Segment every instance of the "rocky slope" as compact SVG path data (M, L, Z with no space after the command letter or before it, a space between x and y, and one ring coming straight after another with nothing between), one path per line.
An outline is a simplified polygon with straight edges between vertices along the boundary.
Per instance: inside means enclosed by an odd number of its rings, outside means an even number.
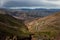
M34 20L26 25L28 26L30 32L31 32L36 35L36 34L40 36L37 38L40 38L48 40L60 40L60 33L59 35L60 31L60 12L57 13L52 15L42 18L35 20Z

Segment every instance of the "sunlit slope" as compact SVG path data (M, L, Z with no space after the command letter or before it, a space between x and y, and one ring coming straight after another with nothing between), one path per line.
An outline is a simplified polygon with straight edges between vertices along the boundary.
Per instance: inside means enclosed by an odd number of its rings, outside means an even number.
M40 35L40 37L44 38L44 35L45 37L47 36L48 39L50 37L50 38L53 37L53 38L56 37L56 38L60 38L60 12L57 13L46 17L35 20L27 24L28 27L30 32L32 32L34 34L37 33L37 35ZM45 35L47 35L45 36Z

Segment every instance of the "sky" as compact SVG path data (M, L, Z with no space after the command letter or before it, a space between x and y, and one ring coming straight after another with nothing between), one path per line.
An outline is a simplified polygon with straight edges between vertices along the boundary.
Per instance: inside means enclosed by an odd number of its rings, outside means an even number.
M4 8L9 8L13 9L11 8L15 9L16 7L16 9L23 8L33 8L31 9L36 8L60 8L60 0L0 0L0 9L1 7Z

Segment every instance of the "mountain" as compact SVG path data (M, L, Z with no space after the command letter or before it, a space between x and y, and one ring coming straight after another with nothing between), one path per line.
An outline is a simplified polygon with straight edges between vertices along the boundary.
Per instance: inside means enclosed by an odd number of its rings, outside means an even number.
M17 35L18 39L20 39L20 40L25 40L24 38L29 38L32 35L32 39L34 37L34 38L37 38L37 40L43 39L42 40L60 40L60 13L59 10L57 9L56 10L54 9L54 10L53 9L50 9L48 10L48 9L41 9L41 10L40 9L35 9L34 10L32 9L32 10L30 9L30 10L27 9L27 10L20 10L18 11L14 9L14 10L11 10L9 9L8 11L7 9L0 9L0 35L5 35L4 37L6 38L8 35L10 38L11 36L15 36L16 37ZM24 22L25 22L25 25ZM3 38L2 38L3 39ZM22 39L21 39L22 38ZM27 39L26 40L27 40Z
M37 9L27 9L21 8L23 9L11 9L8 11L12 11L11 15L12 15L19 18L20 20L20 16L23 15L25 16L21 18L25 19L23 18L26 17L26 19L30 18L34 18L43 17L53 14L60 11L60 9L45 9L41 8ZM17 11L18 10L20 11Z
M58 12L52 15L41 18L34 20L26 25L28 26L30 33L31 31L34 35L35 34L36 37L38 37L38 39L41 38L39 39L52 40L60 40L60 12ZM38 36L36 36L37 34Z
M7 36L11 37L14 36L12 37L17 36L20 40L22 38L29 37L29 33L28 29L25 24L24 24L22 20L19 20L13 17L7 13L5 12L1 12L0 10L0 35L4 35L3 36L2 38L4 40L6 39L4 39L3 38L4 36L6 38ZM4 11L5 11L5 10L4 9Z

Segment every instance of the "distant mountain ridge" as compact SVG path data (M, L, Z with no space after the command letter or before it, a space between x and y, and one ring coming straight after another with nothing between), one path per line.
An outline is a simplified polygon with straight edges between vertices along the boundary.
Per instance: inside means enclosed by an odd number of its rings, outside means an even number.
M7 8L3 9L1 7L0 11L3 12L7 13L12 16L18 19L26 20L30 19L28 20L37 18L42 17L43 17L54 14L55 13L60 11L60 9L47 9L41 8L37 9L39 8L33 9L7 9L9 8L5 9Z
M11 13L10 14L15 17L19 19L26 20L28 20L37 18L41 17L39 18L43 17L54 14L55 13L60 11L60 9L45 9L42 8L38 9L9 9L9 10Z

